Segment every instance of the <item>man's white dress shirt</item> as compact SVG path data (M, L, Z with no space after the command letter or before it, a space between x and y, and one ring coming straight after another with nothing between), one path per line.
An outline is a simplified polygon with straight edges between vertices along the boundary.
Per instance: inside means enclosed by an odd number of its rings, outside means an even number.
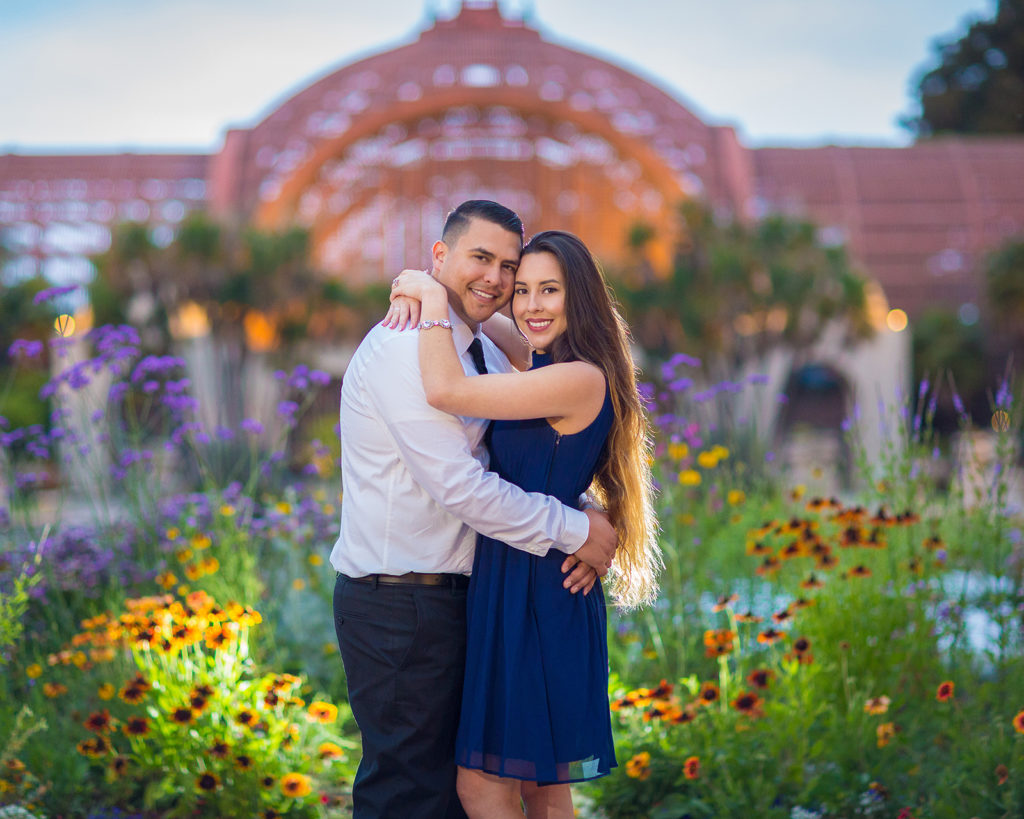
M332 567L349 576L419 572L471 573L477 532L540 556L553 547L572 554L586 541L590 525L586 515L540 493L528 493L487 471L488 455L483 439L488 420L454 416L433 408L426 402L418 358L418 330L397 331L376 325L359 345L345 374L341 394L341 455L343 492L340 534L330 556ZM467 375L477 375L468 348L474 337L471 328L449 310L455 344ZM505 356L484 335L480 335L488 372L508 372L513 369ZM424 332L449 332L435 327Z

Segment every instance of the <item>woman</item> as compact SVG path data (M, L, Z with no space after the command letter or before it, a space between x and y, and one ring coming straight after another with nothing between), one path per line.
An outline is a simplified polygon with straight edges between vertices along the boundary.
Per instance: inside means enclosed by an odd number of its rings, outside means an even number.
M427 401L437 408L456 414L495 419L488 436L492 470L528 491L544 492L572 505L587 488L606 508L619 536L611 592L621 606L634 607L653 599L659 562L651 504L645 416L637 392L625 325L615 308L598 267L584 244L572 234L550 230L534 237L524 248L514 287L512 311L518 330L534 349L530 372L466 377L449 332L435 323L449 316L446 288L424 273L404 272L392 292L421 302L419 353ZM478 543L468 596L468 640L463 702L456 748L459 796L471 819L522 816L521 799L529 816L573 817L569 783L607 774L615 763L608 704L608 665L604 596L599 583L589 595L570 595L562 587L561 552L538 557L482 536ZM501 346L512 353L507 336Z

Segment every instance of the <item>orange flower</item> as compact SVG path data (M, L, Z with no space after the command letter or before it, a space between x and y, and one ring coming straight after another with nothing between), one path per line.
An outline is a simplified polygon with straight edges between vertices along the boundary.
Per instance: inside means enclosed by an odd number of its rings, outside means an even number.
M310 720L326 724L334 722L336 720L338 712L337 706L327 702L319 701L314 701L308 708L307 713Z
M922 545L929 550L937 550L945 547L945 544L941 537L935 535L931 535L923 541Z
M149 733L150 728L148 718L143 716L135 716L129 718L122 727L123 732L129 736L144 736Z
M48 682L43 684L43 692L45 696L52 699L57 698L67 693L68 690L66 686L60 683L54 683Z
M674 709L672 712L665 715L665 720L672 724L685 724L694 721L697 715L695 706L691 703L680 709Z
M754 614L750 609L746 613L739 613L735 615L736 621L740 623L759 623L763 621L763 618Z
M318 757L322 760L326 760L339 759L344 757L344 752L342 748L333 742L323 742L318 748Z
M813 661L813 655L810 651L811 643L807 638L802 636L795 639L792 645L792 652L786 655L787 660L795 660L801 664L810 665Z
M750 692L741 692L731 703L732 707L744 714L749 716L758 717L762 715L761 705L764 704L762 700L756 693Z
M626 771L628 776L643 781L651 776L650 762L651 756L649 752L644 751L633 756L626 764Z
M770 628L765 631L759 633L757 639L759 643L770 645L783 639L787 636L787 632L778 631L774 628Z
M105 733L111 729L112 723L109 710L105 709L101 711L91 713L89 717L83 725L86 729L95 733Z
M937 701L941 702L945 702L953 698L954 692L954 683L951 681L943 681L938 687L936 694Z
M824 583L812 572L806 579L801 582L800 587L806 590L811 590L823 587Z
M774 671L766 668L753 670L746 678L747 682L752 686L759 689L768 689L772 678L776 676Z
M898 731L895 724L891 722L880 723L876 728L876 734L877 746L880 748L887 746Z
M258 722L258 718L255 712L247 708L243 708L236 714L235 719L240 725L251 726Z
M785 623L792 619L793 615L791 610L788 608L783 609L772 614L771 618L773 622L780 625Z
M768 554L772 552L772 548L761 541L754 541L748 543L746 548L747 554L758 556Z
M112 778L119 778L125 774L127 770L129 762L128 758L124 756L117 756L110 762L109 767Z
M755 573L760 576L768 576L773 574L781 567L781 562L776 556L767 556L755 570Z
M719 688L715 683L710 682L703 683L699 692L697 701L699 705L709 705L717 701L720 695Z
M97 758L103 756L111 750L111 745L104 735L97 735L86 740L79 742L76 747L80 754L93 758Z
M210 755L219 759L226 759L230 751L230 746L227 741L222 738L216 738L210 748Z
M174 709L170 715L172 721L179 724L190 724L194 718L193 710L189 707L183 706Z
M698 778L700 765L698 756L689 756L684 762L683 768L685 778L692 780Z
M732 594L730 595L724 595L720 596L712 608L712 612L716 613L731 607L733 603L737 602L739 598L737 594Z
M1006 765L1000 764L996 766L994 773L997 779L997 784L1001 786L1005 784L1009 778L1009 771Z
M1019 733L1024 733L1024 710L1022 710L1017 713L1013 719L1013 725L1015 730Z
M310 777L297 773L289 773L282 777L280 785L282 791L286 796L295 797L300 797L308 795L311 791L311 782Z
M251 756L244 754L235 755L234 763L237 768L242 771L248 770L253 767L254 761Z
M864 711L869 714L876 715L887 713L891 700L887 696L883 695L882 696L870 698L864 703Z
M839 564L839 559L830 553L824 553L826 554L819 555L816 560L816 568L820 570L828 570L833 568Z
M862 564L859 564L851 569L849 573L851 577L866 577L871 575L872 571L867 567Z

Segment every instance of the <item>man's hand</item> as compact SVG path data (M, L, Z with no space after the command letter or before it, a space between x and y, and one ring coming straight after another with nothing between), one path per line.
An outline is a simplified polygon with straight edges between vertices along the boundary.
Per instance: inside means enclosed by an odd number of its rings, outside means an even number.
M584 510L589 520L589 532L587 540L574 554L577 559L590 566L596 571L597 575L603 577L610 567L617 547L617 535L606 514L593 509Z

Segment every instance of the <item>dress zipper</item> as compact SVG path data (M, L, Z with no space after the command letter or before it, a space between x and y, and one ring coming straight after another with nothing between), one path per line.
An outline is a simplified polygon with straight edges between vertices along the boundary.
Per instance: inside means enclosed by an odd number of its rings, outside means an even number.
M555 429L555 442L549 462L546 476L545 487L545 494L549 494L551 472L554 460L556 456L562 434Z

